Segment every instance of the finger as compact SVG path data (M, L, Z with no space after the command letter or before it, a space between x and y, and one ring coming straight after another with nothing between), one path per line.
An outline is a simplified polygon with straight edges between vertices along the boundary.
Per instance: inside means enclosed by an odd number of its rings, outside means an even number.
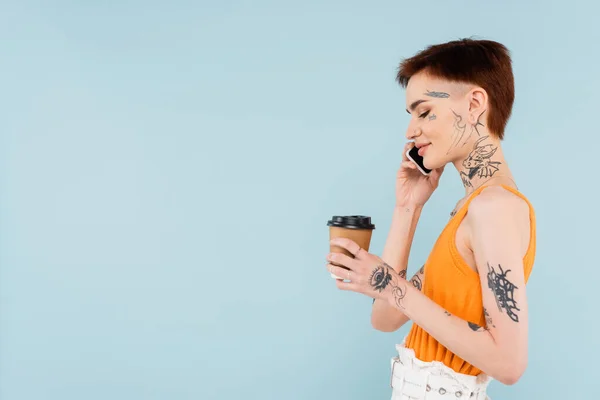
M327 265L327 266L331 276L335 279L340 280L346 280L350 281L352 277L353 273L348 269L336 265L330 264Z
M333 272L335 265L331 264L326 264L328 272L329 270L330 276L334 279L338 279L343 280L344 278L334 274Z
M328 261L332 264L345 267L349 269L354 269L356 262L353 258L346 255L342 253L337 253L333 252L335 253L329 253L327 257L327 261Z
M336 280L336 285L338 288L338 289L346 291L355 291L355 289L356 285L351 282L346 282L342 280Z
M408 169L416 169L416 165L411 161L403 161L401 165L401 167Z
M330 241L330 244L345 249L356 257L361 249L359 245L355 242L350 239L346 238L335 238Z

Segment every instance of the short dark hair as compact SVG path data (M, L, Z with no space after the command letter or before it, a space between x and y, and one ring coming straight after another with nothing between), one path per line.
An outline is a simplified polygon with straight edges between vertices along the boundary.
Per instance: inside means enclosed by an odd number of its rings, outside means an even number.
M401 62L397 76L397 81L405 89L411 77L422 71L434 77L456 82L475 84L486 90L489 100L489 107L487 119L490 132L502 140L504 136L504 131L511 114L514 101L514 78L512 68L512 63L509 50L503 45L497 42L489 40L461 39L441 44L433 45L426 48L412 57Z

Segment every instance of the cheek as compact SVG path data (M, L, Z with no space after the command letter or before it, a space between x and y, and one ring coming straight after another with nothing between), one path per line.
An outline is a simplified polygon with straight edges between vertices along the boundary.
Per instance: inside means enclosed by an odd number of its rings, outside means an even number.
M435 120L431 121L427 121L424 127L423 131L425 135L427 141L437 145L441 142L444 142L443 132L442 127L443 129L443 124L438 121Z
M453 123L451 119L444 117L437 116L436 120L429 121L425 124L427 136L430 141L440 146L449 146L452 140L453 127Z
M432 120L427 120L422 123L421 127L423 131L426 135L429 140L437 134L435 133L437 129L438 123L436 119Z

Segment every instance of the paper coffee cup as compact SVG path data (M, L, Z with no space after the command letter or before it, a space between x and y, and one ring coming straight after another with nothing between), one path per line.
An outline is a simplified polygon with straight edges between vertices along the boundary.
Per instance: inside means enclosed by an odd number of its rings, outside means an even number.
M352 216L333 216L331 220L328 221L330 240L337 238L347 238L355 242L363 249L367 251L369 250L372 234L372 232L375 228L371 221L371 217L359 215L354 215ZM334 245L330 245L330 252L335 253L342 253L353 258L354 256L345 249ZM336 276L331 274L332 278L344 280L345 278Z

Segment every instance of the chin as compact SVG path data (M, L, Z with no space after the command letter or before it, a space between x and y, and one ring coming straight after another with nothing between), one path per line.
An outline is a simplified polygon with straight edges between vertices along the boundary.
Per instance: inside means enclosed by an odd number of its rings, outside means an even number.
M423 158L423 165L427 168L431 170L437 169L443 167L447 163L445 159L442 157L437 157L436 158L434 154L426 154Z
M423 159L423 165L428 169L433 170L439 167L435 161L435 159L433 159L430 157L425 156Z

